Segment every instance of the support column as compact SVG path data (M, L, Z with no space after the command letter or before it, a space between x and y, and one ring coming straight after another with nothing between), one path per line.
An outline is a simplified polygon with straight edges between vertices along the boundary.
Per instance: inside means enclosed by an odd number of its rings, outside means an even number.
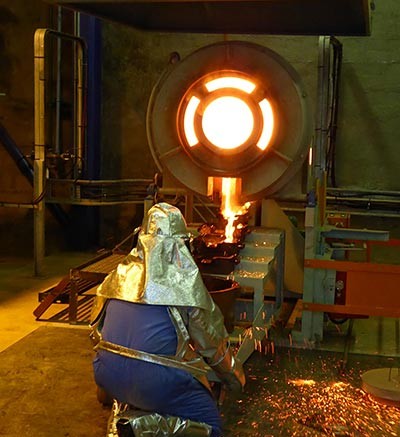
M35 136L34 159L33 196L34 210L34 272L35 276L39 276L43 274L43 269L45 249L45 63L44 50L46 29L39 29L35 32L34 43L34 95L35 101L34 114Z

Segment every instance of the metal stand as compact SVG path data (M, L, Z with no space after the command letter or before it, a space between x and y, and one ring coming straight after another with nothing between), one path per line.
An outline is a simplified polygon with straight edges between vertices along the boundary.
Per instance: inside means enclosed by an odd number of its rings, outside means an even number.
M240 346L236 357L243 363L250 357L254 350L261 349L261 342L267 335L268 330L274 322L283 302L284 288L283 280L284 276L285 233L281 230L260 228L255 230L246 237L245 242L245 247L241 252L241 262L234 271L234 279L243 287L253 290L252 308L253 318L250 328L245 331L243 340ZM274 291L275 301L272 311L267 310L264 303L264 297L271 292L266 287L269 281L275 284Z

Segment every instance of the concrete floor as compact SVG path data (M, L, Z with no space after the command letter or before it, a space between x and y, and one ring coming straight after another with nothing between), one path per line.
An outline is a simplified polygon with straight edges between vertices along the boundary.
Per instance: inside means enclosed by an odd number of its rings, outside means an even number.
M297 435L301 436L316 435L366 435L377 436L396 435L397 427L400 417L395 410L374 411L372 404L368 406L373 413L380 415L389 423L394 422L388 427L383 425L367 434L364 428L351 428L335 422L327 424L327 418L319 413L304 416L304 420L299 418L302 412L298 407L305 408L309 394L304 392L305 388L288 391L288 381L308 379L308 375L320 383L320 390L325 393L329 390L328 383L324 378L328 367L334 365L328 374L335 373L335 363L340 361L344 345L345 325L338 327L330 323L320 350L314 351L303 349L290 350L283 347L285 342L279 343L279 339L275 339L275 353L255 354L246 365L248 384L245 392L240 398L228 397L222 411L226 423L227 437L249 435L262 437L280 435L284 436ZM0 353L4 350L0 357L13 354L13 345L22 340L28 349L31 336L39 328L48 327L50 333L59 326L60 337L65 330L79 330L83 333L79 337L81 343L86 341L87 327L36 321L32 313L38 304L38 292L46 289L53 285L72 268L91 258L94 254L76 253L61 253L46 257L46 275L40 278L33 277L33 265L31 260L18 258L0 258ZM393 319L373 318L368 320L355 320L354 335L349 356L350 376L349 383L355 382L356 386L351 393L346 395L351 408L362 408L354 404L353 396L358 396L359 371L383 364L399 366L399 330L398 321ZM49 433L42 427L43 431L35 436L63 436L80 437L80 433ZM20 432L7 434L0 426L0 435L11 437L30 437L34 434ZM297 419L285 420L282 408L291 408ZM106 413L99 409L97 427L105 424ZM59 311L63 306L53 305L46 316ZM90 364L90 354L85 344L83 354L87 354L86 361ZM57 418L50 415L47 419L49 427ZM0 396L0 404L7 405L2 392ZM90 381L90 391L94 390L94 382ZM362 406L367 405L366 400L362 398ZM333 433L339 427L342 433ZM85 374L84 378L91 378L90 374ZM331 416L338 413L332 410ZM18 379L19 370L14 377ZM368 422L365 426L373 426Z
M93 254L83 253L57 253L45 258L45 272L43 276L39 278L33 275L33 264L32 260L28 258L8 257L0 257L0 333L0 351L5 349L39 327L43 326L43 322L37 322L32 314L38 303L38 292L45 290L55 284L64 276L69 273L69 268L76 266L93 257ZM59 311L56 305L49 309L49 313Z

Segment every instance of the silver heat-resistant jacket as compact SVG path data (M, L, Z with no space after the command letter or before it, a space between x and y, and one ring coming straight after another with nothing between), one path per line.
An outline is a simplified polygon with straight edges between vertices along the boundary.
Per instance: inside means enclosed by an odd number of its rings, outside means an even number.
M244 387L245 379L241 364L234 358L230 349L228 335L224 325L222 314L211 298L203 282L199 271L184 241L187 236L186 224L179 209L166 203L159 203L151 208L138 238L138 244L115 270L109 274L98 288L92 312L92 325L97 338L101 341L101 324L106 302L110 299L119 299L135 303L168 306L171 319L176 329L178 340L177 352L171 363L159 361L162 364L185 368L207 385L204 376L211 367L223 382L231 389L238 389ZM118 349L118 345L112 345L107 350L147 361L157 362L157 355L149 357L139 351L133 351L130 356L126 348ZM103 350L108 348L102 342Z

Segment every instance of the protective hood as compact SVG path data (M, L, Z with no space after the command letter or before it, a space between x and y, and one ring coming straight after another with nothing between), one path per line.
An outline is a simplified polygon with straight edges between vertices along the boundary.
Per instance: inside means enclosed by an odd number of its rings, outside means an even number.
M112 298L131 302L158 305L195 307L210 310L215 306L203 282L198 268L185 244L184 238L187 237L187 230L185 221L179 209L166 203L155 204L150 210L138 238L138 244L118 266L115 270L111 272L97 289L97 297L92 312L92 321L96 320L106 300Z

